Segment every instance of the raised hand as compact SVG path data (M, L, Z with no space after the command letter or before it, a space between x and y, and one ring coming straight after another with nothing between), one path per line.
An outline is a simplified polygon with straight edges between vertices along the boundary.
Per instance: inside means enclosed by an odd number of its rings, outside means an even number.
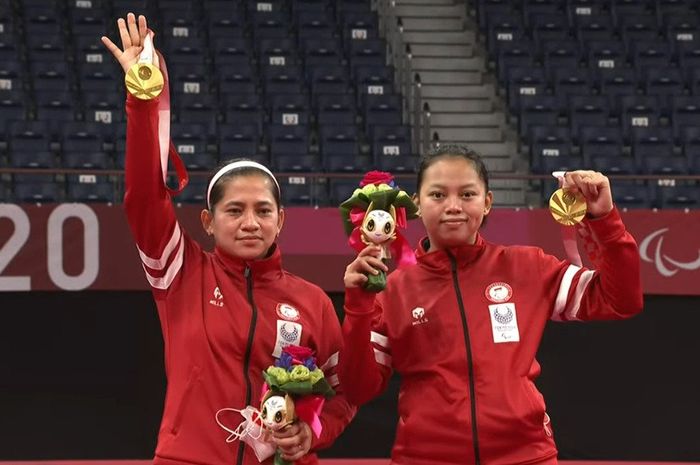
M117 23L122 44L121 49L107 37L103 36L101 40L104 45L112 54L122 67L126 74L131 66L138 62L139 56L143 49L143 45L145 38L149 32L146 17L141 14L138 18L138 25L136 17L133 13L128 13L126 19L118 18ZM158 64L158 56L154 52L153 63L157 68Z
M388 267L384 264L380 258L381 254L381 247L377 245L373 244L364 248L358 255L355 260L346 267L344 278L344 284L346 288L360 287L365 284L368 280L367 274L371 274L378 275L380 271L388 272Z
M562 187L573 192L580 192L584 197L586 201L588 214L593 217L603 217L613 209L613 202L609 178L599 172L583 170L579 170L565 173L563 185Z

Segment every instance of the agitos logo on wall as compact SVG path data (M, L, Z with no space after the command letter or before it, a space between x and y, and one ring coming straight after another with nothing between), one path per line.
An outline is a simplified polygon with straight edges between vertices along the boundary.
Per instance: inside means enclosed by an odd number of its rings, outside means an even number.
M669 228L662 228L651 233L642 240L640 246L640 254L643 261L654 264L659 274L665 277L671 277L680 271L694 271L700 269L700 248L697 249L698 255L696 259L692 261L680 261L669 256L663 249L665 235L669 230ZM700 231L696 230L695 235L700 235ZM653 254L649 253L653 250Z
M0 291L65 290L146 290L148 285L121 205L67 203L67 204L31 205L0 204ZM645 211L622 212L624 223L638 242L642 264L641 269L644 291L648 294L700 295L700 211ZM343 292L343 271L353 257L336 208L288 208L284 228L279 239L286 269L317 284L328 292ZM481 231L486 239L494 243L538 246L557 257L565 257L559 228L547 210L530 210L498 209L491 212L488 225ZM203 232L199 219L200 207L184 206L176 209L180 223L188 235L210 249L212 244ZM420 221L412 221L405 235L412 245L426 234ZM324 233L312 235L315 230Z

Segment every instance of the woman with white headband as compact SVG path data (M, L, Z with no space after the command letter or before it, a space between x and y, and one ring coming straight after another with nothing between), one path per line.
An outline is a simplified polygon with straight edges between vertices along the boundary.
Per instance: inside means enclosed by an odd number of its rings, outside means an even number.
M101 39L131 78L151 79L163 70L163 93L154 85L131 86L128 81L125 209L157 306L164 338L168 387L154 461L154 465L218 465L272 463L261 451L270 444L280 449L283 458L299 464L317 464L315 451L331 444L353 417L355 410L346 400L339 387L335 370L342 339L339 322L329 298L320 288L283 270L276 240L285 219L280 203L280 187L272 173L264 166L245 159L223 165L211 179L207 191L207 208L200 213L203 227L215 240L215 251L207 253L179 227L165 180L169 148L167 73L163 61L151 47L152 34L143 15L136 19L132 13L118 21L122 50L106 37ZM338 395L326 402L320 418L322 428L318 437L306 423L298 422L268 438L255 438L229 443L225 429L234 429L243 419L234 410L259 405L263 387L262 371L278 358L283 347L292 344L310 347ZM187 175L180 165L178 171L181 183Z

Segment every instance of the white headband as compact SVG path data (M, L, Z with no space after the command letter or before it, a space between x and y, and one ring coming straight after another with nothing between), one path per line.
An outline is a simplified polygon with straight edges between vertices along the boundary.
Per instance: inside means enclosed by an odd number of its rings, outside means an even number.
M264 172L271 177L275 184L279 195L281 193L278 181L270 170L262 164L248 160L241 160L229 164L220 169L212 178L208 186L207 193L207 206L211 211L210 197L212 188L221 177L230 171L241 168L254 168Z

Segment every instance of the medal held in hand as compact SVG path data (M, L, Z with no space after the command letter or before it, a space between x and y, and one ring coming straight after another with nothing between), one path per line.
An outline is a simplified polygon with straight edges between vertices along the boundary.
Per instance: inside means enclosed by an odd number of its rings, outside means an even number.
M153 64L154 51L151 33L144 38L144 46L139 58L138 62L130 67L125 77L125 84L128 91L137 98L144 100L149 100L159 96L164 87L164 78L160 69Z
M162 92L164 85L164 79L161 71L152 64L142 63L135 63L129 70L125 77L125 84L128 91L137 98L144 100L149 100L155 98Z
M390 173L374 171L367 173L351 197L340 205L340 209L349 243L358 253L371 243L381 246L381 259L385 262L394 257L399 266L415 262L415 254L399 230L406 228L406 220L417 218L417 208L407 193L396 186ZM371 292L380 292L386 285L386 274L380 270L378 275L369 274L364 288Z
M549 208L552 215L557 222L566 226L573 226L581 222L585 217L587 210L586 201L582 194L573 192L560 188L551 195L549 202Z

